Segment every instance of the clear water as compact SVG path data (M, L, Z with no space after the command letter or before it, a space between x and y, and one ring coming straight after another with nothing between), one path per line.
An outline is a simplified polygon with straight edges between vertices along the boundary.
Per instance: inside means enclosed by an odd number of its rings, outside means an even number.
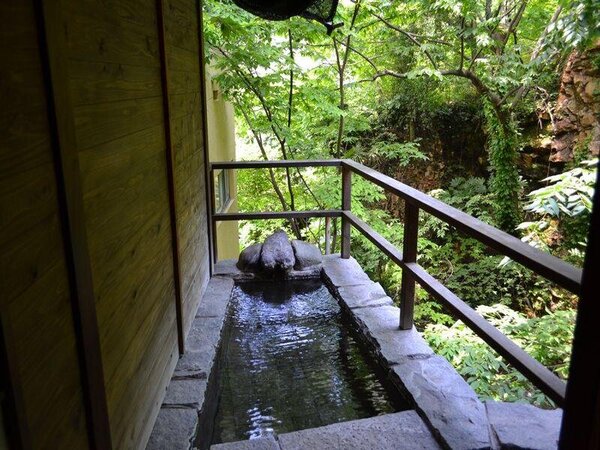
M393 387L387 385L378 368L355 337L355 332L344 318L337 302L320 280L312 281L297 281L242 284L235 287L231 316L226 327L220 355L219 398L211 443L230 442L315 427L408 409Z

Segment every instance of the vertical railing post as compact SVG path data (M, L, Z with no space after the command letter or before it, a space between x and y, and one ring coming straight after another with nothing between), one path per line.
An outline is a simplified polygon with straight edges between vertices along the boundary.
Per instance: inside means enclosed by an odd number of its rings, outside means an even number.
M325 217L325 254L328 255L331 253L331 218L329 217Z
M351 178L352 170L347 166L342 164L342 211L351 211ZM350 240L351 234L351 225L348 219L344 216L342 216L341 245L341 257L347 260L350 256L350 250L351 244Z
M215 201L215 184L214 169L211 167L209 171L210 200L210 218L212 226L212 257L214 265L218 262L217 233L217 229L215 217L216 210Z
M405 200L405 214L404 225L403 248L403 261L407 263L412 263L416 262L417 252L418 224L419 207ZM401 291L400 314L400 329L407 330L412 328L413 324L413 316L415 297L415 281L412 275L404 268L402 275Z

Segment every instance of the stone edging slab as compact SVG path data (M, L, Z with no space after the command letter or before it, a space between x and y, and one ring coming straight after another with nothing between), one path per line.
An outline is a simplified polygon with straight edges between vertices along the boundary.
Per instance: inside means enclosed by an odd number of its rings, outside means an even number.
M399 310L385 293L379 284L372 282L353 258L341 259L339 255L327 255L323 262L323 277L342 306L352 318L369 345L373 347L382 366L388 369L392 380L404 393L444 447L460 450L491 449L513 449L552 450L557 448L562 410L547 411L526 404L491 402L482 403L472 389L445 358L435 354L414 327L410 330L399 330ZM533 436L527 435L533 431Z
M397 413L389 414L345 422L282 434L276 437L266 437L244 441L213 445L210 450L312 450L317 449L340 450L440 450L439 446L419 416L413 411L405 411Z
M199 416L211 416L206 410L215 407L216 401L211 398L215 393L210 387L214 381L215 371L213 370L234 282L230 277L214 276L209 282L191 326L186 342L186 353L179 359L167 390L146 450L188 450L193 447L197 434L202 431L202 424L199 424Z

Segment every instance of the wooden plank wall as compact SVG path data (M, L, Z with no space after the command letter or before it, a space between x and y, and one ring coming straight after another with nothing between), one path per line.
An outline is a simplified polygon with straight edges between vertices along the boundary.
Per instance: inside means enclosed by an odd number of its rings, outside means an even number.
M82 181L89 249L92 265L113 449L141 448L149 435L178 355L169 207L156 5L154 1L140 0L96 2L92 0L66 3L65 24L67 28L71 88Z
M0 75L0 201L0 314L13 381L19 393L17 407L25 446L32 448L86 448L88 438L73 316L59 205L47 105L33 1L16 1L0 2L0 57L2 64Z
M208 279L210 261L197 255L209 255L207 233L204 166L204 142L202 132L202 115L201 80L199 49L199 24L196 0L164 0L166 60L169 84L169 99L173 154L174 158L176 211L179 234L183 324L184 333L187 334Z
M81 197L89 263L91 268L112 449L144 449L178 357L177 326L186 335L209 277L209 260L206 212L204 150L200 69L198 6L196 0L165 0L163 5L168 89L163 91L156 0L53 0L53 8L60 12L56 29L64 30L66 84L69 100L67 115L72 123L80 173ZM86 448L85 384L81 380L61 228L46 108L31 1L2 2L1 52L3 59L2 86L0 208L0 248L3 274L0 292L2 324L17 365L23 396L18 405L25 415L33 448ZM173 150L175 203L169 197L166 144L169 130ZM174 253L178 255L182 294L182 319L177 324L176 309ZM173 253L170 210L174 205L179 245ZM170 127L165 127L165 99L170 109Z

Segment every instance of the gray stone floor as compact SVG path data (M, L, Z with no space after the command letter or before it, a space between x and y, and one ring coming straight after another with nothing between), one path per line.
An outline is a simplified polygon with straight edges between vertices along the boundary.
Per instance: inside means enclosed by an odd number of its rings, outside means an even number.
M382 365L389 368L390 375L414 406L414 410L283 434L276 437L211 446L214 450L293 449L341 449L350 450L383 449L435 449L440 447L455 449L526 449L537 450L556 449L562 410L546 411L529 405L494 402L482 403L470 387L445 359L434 354L415 329L404 331L398 329L399 312L377 283L372 282L354 259L341 259L338 254L324 257L323 277L333 293L355 321L365 339L373 348ZM235 267L234 260L217 264L216 275L210 282L188 338L189 352L180 359L147 448L171 450L190 449L198 426L198 415L207 408L211 372L234 279L243 276Z

